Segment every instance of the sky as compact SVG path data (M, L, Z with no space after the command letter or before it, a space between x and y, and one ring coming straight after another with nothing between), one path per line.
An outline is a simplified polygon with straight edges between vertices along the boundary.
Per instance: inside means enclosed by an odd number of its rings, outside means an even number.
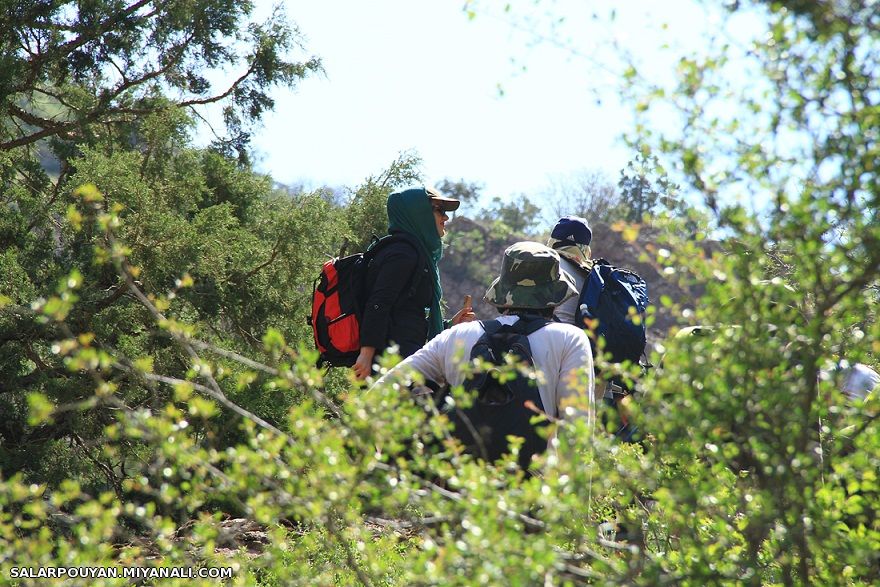
M628 124L628 111L614 91L617 75L605 59L611 38L631 49L649 54L660 44L662 16L674 13L680 29L673 37L686 38L706 24L706 18L687 0L664 2L662 15L650 10L661 3L624 0L616 4L620 13L614 27L591 18L589 1L546 0L538 5L542 13L566 14L565 26L549 32L539 21L521 22L532 2L514 3L510 15L487 1L475 6L476 17L467 16L461 0L285 0L286 12L302 33L307 54L320 56L326 73L303 80L296 89L275 90L275 108L253 140L258 171L270 174L277 182L314 188L324 185L353 187L386 168L403 151L419 153L428 186L447 178L480 183L487 197L541 194L554 178L588 169L602 169L612 181L633 155L619 139ZM258 0L258 13L269 10L270 1Z

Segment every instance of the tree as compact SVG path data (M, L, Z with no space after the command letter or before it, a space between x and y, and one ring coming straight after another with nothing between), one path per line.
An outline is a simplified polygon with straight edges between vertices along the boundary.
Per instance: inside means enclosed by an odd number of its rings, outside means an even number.
M640 152L635 159L628 163L625 170L621 170L618 184L621 194L621 207L625 214L625 218L631 222L640 222L647 215L653 214L659 204L664 203L668 204L675 201L675 186L670 183L656 156Z
M545 194L544 199L551 202L551 209L554 216L551 221L567 215L576 215L587 219L591 222L599 222L609 224L620 220L623 215L621 196L614 184L608 179L602 171L595 169L585 171L566 177L558 177L552 183L550 190Z
M79 145L55 198L23 180L23 159L4 158L0 261L0 452L0 573L14 581L23 560L38 566L235 566L239 583L396 584L871 584L878 575L878 401L844 402L838 390L840 360L878 362L880 250L876 123L879 16L864 4L739 2L731 11L759 11L754 40L740 56L726 43L714 54L682 59L674 88L649 87L634 107L644 124L638 132L689 197L700 196L712 214L713 230L685 230L688 218L656 216L663 240L643 248L661 271L701 285L706 294L680 307L661 297L685 322L704 325L710 336L669 337L651 358L657 366L640 379L634 420L647 432L643 446L613 445L590 417L554 421L554 451L523 476L512 456L493 464L474 460L449 435L448 420L413 402L403 380L367 391L343 384L344 402L303 341L308 332L302 317L319 263L311 251L337 249L340 232L361 239L382 222L381 205L394 184L415 180L418 172L403 159L365 184L346 209L336 208L324 193L276 194L269 181L216 150L192 150L185 141L190 120L178 110L160 110L138 120L135 138ZM246 519L258 557L230 538L231 517ZM650 122L656 107L664 121L679 120L680 131L662 135ZM735 195L747 189L771 204L752 211ZM499 226L507 207L530 211L524 196L518 202L494 201ZM627 71L621 83L637 89L638 71Z
M498 196L494 197L490 206L483 208L479 217L484 221L496 224L505 231L528 234L534 231L529 228L532 228L542 209L522 193L516 200L508 201Z
M50 405L70 406L94 396L94 380L53 350L64 336L88 332L91 351L105 358L115 353L152 362L157 368L180 374L189 369L189 360L169 346L170 340L153 329L151 319L103 257L95 257L94 244L105 238L86 215L117 213L121 223L116 235L137 270L139 283L156 295L165 295L169 317L189 320L209 340L236 349L262 349L261 336L270 325L290 331L294 340L307 336L306 324L294 316L305 314L307 299L288 293L309 291L316 261L302 244L330 249L334 209L322 198L305 193L288 200L273 193L270 181L251 172L246 155L249 129L272 104L269 93L276 84L292 85L321 66L318 60L290 61L285 54L298 47L299 36L276 11L266 23L248 23L252 4L209 1L192 2L16 3L0 15L4 32L0 89L4 121L0 127L0 248L0 373L3 379L0 466L6 475L25 469L33 481L57 481L67 475L95 487L120 488L119 464L142 449L134 443L114 462L101 460L91 444L111 419L113 407L102 402L87 411L68 413L35 427L28 423L28 397L44 397ZM198 106L223 105L228 134L204 152L188 146ZM112 384L120 401L131 408L156 406L168 396L152 384L121 375ZM48 307L67 317L63 331L29 307L42 308L69 279L77 283L75 308ZM251 408L277 422L291 399L271 402L257 387L232 387ZM234 81L224 88L209 82L212 72L236 70ZM82 209L79 194L102 194ZM221 444L224 436L239 434L234 427L215 436Z
M874 507L879 493L871 468L880 456L877 434L866 434L877 408L848 405L823 370L842 358L876 364L880 329L876 319L877 298L871 291L880 278L880 230L873 220L878 201L874 119L879 97L868 90L879 64L880 16L864 3L800 3L740 2L730 5L732 19L749 10L764 19L752 42L742 50L724 40L707 55L682 57L676 87L650 89L638 106L645 135L676 171L686 191L701 196L725 239L725 254L706 259L697 247L679 246L669 265L672 271L689 273L708 285L707 295L688 312L697 323L715 326L717 335L705 340L675 341L676 354L649 392L660 449L659 461L678 463L658 488L660 503L654 521L669 528L677 561L662 568L699 583L736 580L752 584L868 581L879 572L870 544L878 538ZM658 133L652 123L655 107L667 119L672 105L681 126L672 133ZM711 553L718 547L739 553L732 564L723 564ZM753 210L747 210L743 193L754 196ZM851 438L842 432L850 424L858 431ZM712 520L706 527L695 521Z
M461 201L461 205L465 210L477 205L484 187L482 184L475 182L469 182L462 178L456 181L447 178L442 180L436 187L443 194Z
M752 584L871 583L878 574L875 546L878 540L876 464L880 458L880 437L874 433L878 403L852 404L843 399L833 366L843 359L878 365L877 285L880 278L877 159L878 154L876 73L880 67L880 15L873 4L854 1L785 3L756 0L705 6L724 20L709 28L702 48L674 55L674 41L649 59L624 53L606 69L622 72L618 91L631 105L636 123L627 133L629 144L644 153L622 177L622 187L633 199L634 221L658 206L661 194L647 171L659 163L683 196L710 211L711 225L688 227L682 217L660 222L666 239L645 249L664 272L705 288L705 295L679 308L664 298L685 323L710 327L712 336L668 339L662 368L643 380L643 427L649 431L646 454L630 463L627 478L616 478L612 489L624 496L615 506L639 545L625 559L642 584ZM563 28L566 19L545 5L547 20ZM609 9L608 30L613 32L616 9ZM675 68L671 84L656 77ZM710 234L721 240L717 247L704 242ZM589 46L604 46L590 35ZM552 40L566 39L562 30Z
M248 125L274 104L268 92L276 84L291 86L311 72L321 69L317 58L290 62L284 54L299 46L298 32L288 26L278 10L265 23L245 23L253 8L252 3L203 0L195 2L138 0L129 2L87 2L17 3L7 7L0 19L4 33L0 86L4 123L0 137L0 152L42 144L63 162L72 145L95 142L111 132L138 125L136 120L171 107L196 107L216 103L224 105L224 118L230 135L218 142L244 156L249 136ZM218 87L210 78L210 71L236 71L238 76L228 87Z
M348 249L349 253L357 250L362 251L366 250L373 238L387 234L388 228L387 199L389 195L397 189L405 188L420 184L422 180L420 168L421 160L417 153L405 152L399 155L388 168L378 175L369 177L354 190L346 208L347 231L344 235L346 242L354 245Z
M170 319L188 321L204 340L240 351L261 352L263 334L269 327L282 328L294 340L306 340L307 328L301 317L307 315L307 292L322 260L314 251L336 249L337 212L319 195L305 194L292 199L272 192L268 181L215 153L184 150L142 177L143 156L129 151L108 155L93 151L72 162L77 168L64 192L82 184L102 187L102 210L119 210L121 225L116 232L144 288L165 299L163 309ZM43 393L53 405L69 405L94 395L94 381L85 374L69 370L65 359L52 350L67 333L41 322L40 315L25 309L34 301L51 299L74 267L81 281L76 293L79 303L65 314L70 333L91 333L90 347L101 353L121 353L133 360L150 360L156 369L180 376L191 367L189 359L175 350L171 339L156 331L151 318L107 264L106 259L93 254L94 243L107 242L73 203L66 211L62 206L75 198L67 195L50 211L61 227L54 238L46 239L38 230L26 231L30 219L21 214L10 215L5 236L16 238L4 254L0 291L13 305L0 310L0 369L4 378L3 465L6 470L31 469L36 481L59 472L49 455L67 452L69 438L80 438L87 444L108 421L107 405L35 428L28 426L26 397ZM236 389L234 378L227 381L228 393L271 422L283 420L285 402L249 385ZM114 382L117 397L131 408L153 406L168 395L145 382L123 376ZM85 459L69 459L64 469L81 462L83 471L93 469ZM76 445L69 447L77 453L86 450Z

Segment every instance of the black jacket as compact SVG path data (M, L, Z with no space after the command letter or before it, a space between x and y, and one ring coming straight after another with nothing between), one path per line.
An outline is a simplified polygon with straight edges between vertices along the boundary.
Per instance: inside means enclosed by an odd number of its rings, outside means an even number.
M399 345L401 356L406 357L414 353L426 343L428 327L427 314L434 295L428 262L418 251L415 239L406 239L386 245L379 251L368 266L365 283L367 295L360 331L360 346L371 346L377 348L377 355L393 342Z

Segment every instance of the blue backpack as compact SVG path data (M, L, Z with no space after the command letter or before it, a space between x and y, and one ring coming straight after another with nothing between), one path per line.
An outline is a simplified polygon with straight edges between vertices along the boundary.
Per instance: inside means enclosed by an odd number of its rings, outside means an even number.
M598 259L587 277L579 298L575 319L576 324L589 330L591 334L591 342L601 337L605 340L604 351L610 354L611 361L618 363L627 360L637 364L646 349L646 309L649 303L647 284L639 275L632 271L614 266L604 259Z

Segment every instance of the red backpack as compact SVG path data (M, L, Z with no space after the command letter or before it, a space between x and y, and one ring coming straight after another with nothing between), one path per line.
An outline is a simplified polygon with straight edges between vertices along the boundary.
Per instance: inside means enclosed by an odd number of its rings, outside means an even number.
M343 366L350 367L355 363L360 351L360 324L365 303L369 293L365 289L367 270L372 260L381 249L393 242L407 242L415 248L419 255L419 267L423 266L424 260L420 246L408 235L397 233L374 240L365 252L334 258L324 263L320 274L314 283L311 315L307 321L312 328L316 347L320 354L317 365ZM417 283L414 279L409 291L410 296L414 294ZM423 273L417 270L416 275Z

